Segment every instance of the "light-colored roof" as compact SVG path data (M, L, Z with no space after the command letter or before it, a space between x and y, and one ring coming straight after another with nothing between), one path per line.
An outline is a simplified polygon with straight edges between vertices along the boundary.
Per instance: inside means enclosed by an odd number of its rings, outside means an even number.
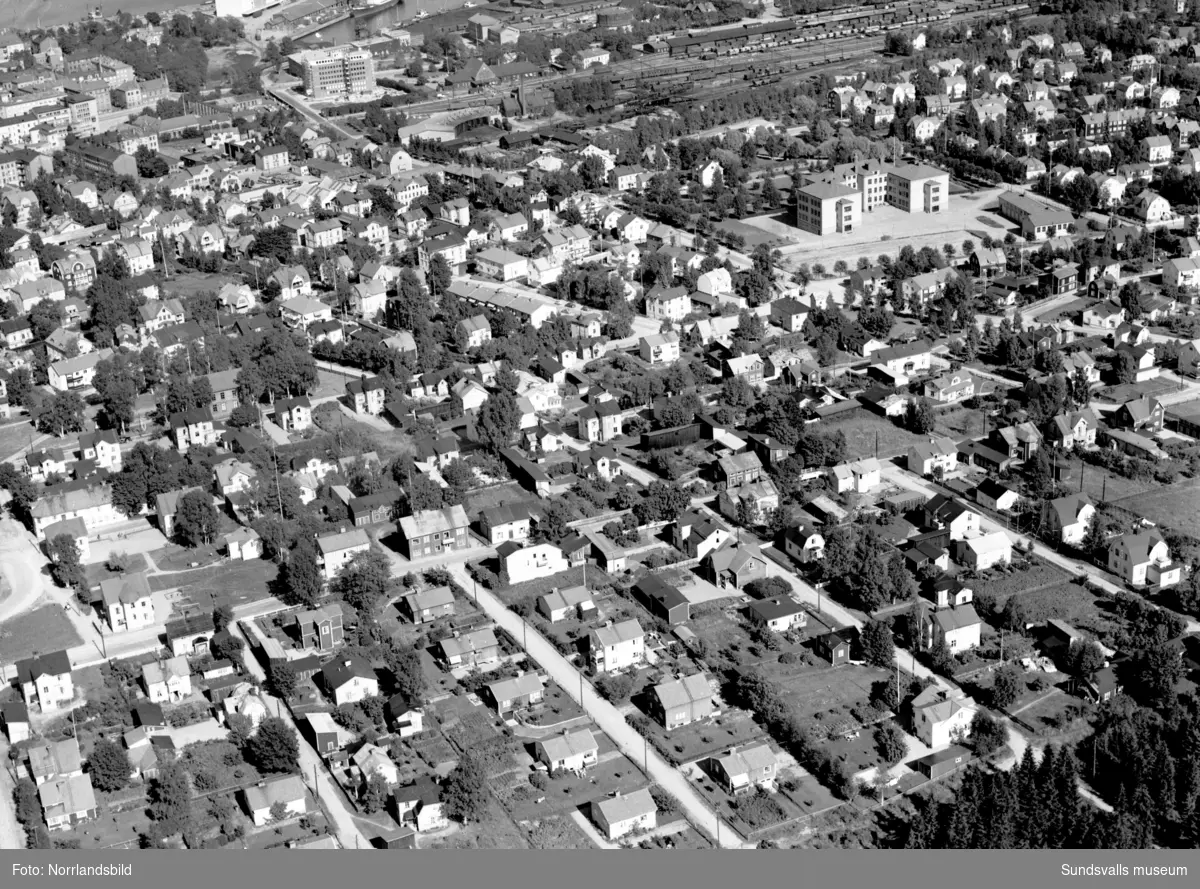
M561 736L546 738L539 742L551 762L556 762L568 759L574 756L598 750L598 745L590 731L586 728L573 732L568 732Z
M643 638L645 634L637 620L632 619L610 626L599 627L593 630L592 634L599 645L603 647L615 646L634 639Z
M303 781L299 776L292 775L275 779L262 784L249 787L245 789L246 800L252 812L258 812L270 808L275 802L291 803L305 798L306 791Z
M766 743L739 751L732 752L717 759L727 775L734 777L745 775L774 766L777 762L777 756Z
M324 555L357 547L369 547L370 541L365 531L361 529L354 529L348 531L319 537L316 542L320 552Z
M697 673L686 677L662 683L654 687L653 692L665 710L669 710L707 699L711 699L713 695L707 676L703 673Z
M657 807L648 789L641 789L636 791L600 801L598 806L606 822L610 825L617 824L657 812Z

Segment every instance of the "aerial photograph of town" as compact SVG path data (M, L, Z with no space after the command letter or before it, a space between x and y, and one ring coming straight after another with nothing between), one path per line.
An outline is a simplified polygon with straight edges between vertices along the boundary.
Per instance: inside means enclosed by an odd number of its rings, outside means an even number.
M0 850L142 854L140 850L1150 850L1200 849L1200 0L224 0L190 5L34 0L0 9Z

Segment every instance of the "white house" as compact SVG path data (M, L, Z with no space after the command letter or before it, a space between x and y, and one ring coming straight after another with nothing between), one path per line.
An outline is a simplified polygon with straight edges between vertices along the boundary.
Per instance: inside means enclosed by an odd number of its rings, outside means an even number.
M957 689L950 691L937 685L932 685L919 694L912 703L914 733L927 746L937 749L947 746L957 738L969 735L971 723L978 708L974 701Z

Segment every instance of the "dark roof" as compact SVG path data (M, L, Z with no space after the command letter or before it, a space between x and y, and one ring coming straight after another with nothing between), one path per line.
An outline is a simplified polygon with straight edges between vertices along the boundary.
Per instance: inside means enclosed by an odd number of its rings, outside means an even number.
M767 599L758 600L751 602L749 608L760 616L764 621L768 621L797 614L805 611L802 606L789 597L781 595Z
M325 665L322 669L322 675L327 686L334 689L339 688L353 678L363 678L376 679L376 674L370 663L356 655L348 655Z
M67 650L60 650L36 657L17 661L16 666L19 682L24 683L34 681L39 677L45 675L57 676L71 673L71 666Z
M677 589L664 581L656 575L648 575L636 584L637 593L652 601L657 602L669 611L681 605L689 604L688 599Z
M22 702L5 702L0 705L0 715L6 725L23 722L28 723L29 719L27 706Z
M134 706L132 712L135 725L140 726L164 726L168 724L161 706L155 703L143 702Z

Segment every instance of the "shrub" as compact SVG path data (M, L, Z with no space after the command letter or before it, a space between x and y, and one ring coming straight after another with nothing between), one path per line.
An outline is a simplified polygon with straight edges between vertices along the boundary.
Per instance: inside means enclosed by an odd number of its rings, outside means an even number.
M530 776L529 781L531 785L539 790L545 790L549 783L549 779L545 772L536 771Z

